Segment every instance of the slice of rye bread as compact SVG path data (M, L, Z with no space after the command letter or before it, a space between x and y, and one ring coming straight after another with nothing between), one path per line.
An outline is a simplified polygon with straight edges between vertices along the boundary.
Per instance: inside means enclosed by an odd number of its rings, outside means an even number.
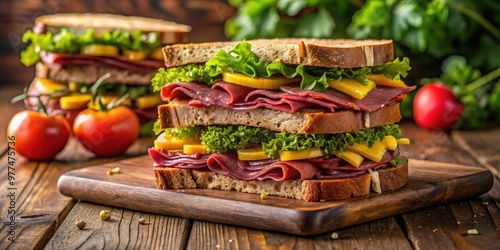
M147 73L137 73L117 68L112 67L89 65L70 65L62 67L51 67L39 61L36 65L36 77L43 78L47 78L59 82L75 82L85 84L93 84L106 73L110 73L110 77L106 80L105 84L117 84L140 85L144 85L151 86L151 79L157 70L152 70Z
M381 188L376 192L385 192L399 188L405 185L408 181L408 161L405 159L396 166L372 171L374 173L366 173L357 177L336 179L320 180L286 180L282 181L264 180L254 180L250 181L238 180L212 172L174 168L167 168L155 167L154 172L157 188L164 189L191 189L195 188L214 189L229 191L235 191L247 193L272 195L300 199L308 201L337 200L368 195L372 186L377 186ZM375 172L378 178L372 178Z
M59 32L64 27L68 28L73 34L85 34L88 28L93 28L97 34L111 31L120 30L131 32L135 30L140 30L144 32L159 32L160 43L165 44L171 44L175 43L186 42L188 38L188 34L191 30L190 26L167 21L160 19L136 16L128 16L100 13L61 13L57 14L40 16L35 19L35 23L33 29L36 33L43 33L49 31L55 34Z
M270 62L278 60L286 64L295 65L315 66L331 68L337 67L346 68L352 68L381 65L385 64L394 60L394 56L392 40L365 40L331 39L295 38L283 38L279 39L267 39L247 40L252 46L252 51L258 55L260 59ZM165 46L163 50L166 67L180 66L195 63L202 63L206 62L210 59L221 49L225 51L230 51L238 42L212 42L208 43L178 44Z
M320 110L304 110L294 113L282 112L265 108L261 108L250 110L235 110L218 106L198 107L194 108L187 105L187 101L177 100L173 99L170 103L159 106L158 111L161 128L192 126L197 125L207 126L212 125L241 125L265 128L275 131L283 131L300 134L330 134L343 133L383 125L392 124L400 121L401 117L399 103L394 103L371 113L350 110L338 111L331 113Z

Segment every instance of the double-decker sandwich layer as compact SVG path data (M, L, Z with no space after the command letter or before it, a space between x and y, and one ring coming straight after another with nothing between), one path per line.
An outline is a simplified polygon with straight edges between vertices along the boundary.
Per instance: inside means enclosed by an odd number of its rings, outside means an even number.
M30 86L29 93L33 95L42 94L51 94L55 97L50 108L55 109L61 108L73 117L81 110L86 108L90 98L90 86L107 73L111 74L99 91L104 96L106 101L115 100L128 93L129 98L124 104L128 105L135 110L142 124L151 123L157 119L156 107L162 102L158 94L153 92L151 86L151 79L157 70L164 65L161 47L167 44L185 42L191 27L157 19L142 17L92 13L65 13L41 16L36 19L33 29L26 31L22 40L29 43L25 50L21 52L21 62L27 66L36 65L36 77ZM37 106L37 100L33 98L28 102L28 106Z
M414 87L408 87L400 80L410 69L408 59L394 59L391 40L275 39L246 41L171 45L163 48L166 69L160 69L152 79L153 86L167 103L158 107L159 118L156 129L161 132L148 154L153 160L157 187L166 189L203 188L282 196L312 201L345 199L369 194L371 189L381 192L398 188L406 184L408 177L407 160L399 155L399 145L408 143L407 139L401 138L397 123L401 119L399 104Z

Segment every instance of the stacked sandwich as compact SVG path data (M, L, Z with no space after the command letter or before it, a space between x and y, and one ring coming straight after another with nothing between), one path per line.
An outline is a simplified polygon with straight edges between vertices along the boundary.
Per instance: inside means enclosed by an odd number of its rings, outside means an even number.
M135 110L143 125L150 124L157 119L156 107L162 103L158 94L153 92L150 83L152 76L163 64L162 46L186 41L191 27L157 19L133 16L124 16L108 14L73 13L40 16L36 19L33 29L25 32L23 36L23 41L29 44L21 54L21 62L27 66L36 65L36 77L30 86L29 93L33 95L44 94L52 94L54 98L50 106L51 109L61 109L67 112L71 121L77 113L86 108L90 98L90 86L107 73L111 74L99 91L108 102L128 94L128 99L125 103ZM28 106L37 106L37 99L31 98L28 102Z
M157 188L169 189L205 188L289 197L309 201L334 200L367 195L373 190L380 193L401 187L408 182L408 161L399 155L399 145L408 143L407 139L401 138L397 123L401 119L399 104L414 87L407 87L401 79L410 69L408 59L394 59L392 41L388 40L274 39L249 41L170 45L163 48L166 69L160 69L152 79L153 86L168 103L158 106L159 119L156 128L159 135L149 153L153 161Z

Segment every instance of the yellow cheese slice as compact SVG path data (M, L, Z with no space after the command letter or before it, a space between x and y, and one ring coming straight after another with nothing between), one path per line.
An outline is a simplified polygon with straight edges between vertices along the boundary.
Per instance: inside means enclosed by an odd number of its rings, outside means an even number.
M362 156L358 154L348 150L344 152L337 151L335 154L338 157L346 161L350 164L356 167L358 167L360 166L364 159Z
M84 109L88 107L88 103L89 103L91 99L91 95L86 95L76 94L74 95L70 95L61 97L60 99L60 103L61 109L66 110L71 110Z
M279 152L280 158L283 162L284 161L299 160L319 157L324 155L322 151L318 148L312 148L308 149L292 151L281 151Z
M392 87L406 87L405 83L403 81L399 80L392 80L387 78L382 74L377 74L373 75L368 75L367 78L372 81L373 81L378 85Z
M143 52L139 51L127 50L123 50L123 56L130 60L142 60L146 58L147 56L147 54Z
M43 78L35 78L34 81L35 88L39 91L40 94L52 94L55 92L59 92L63 93L68 91L68 88L66 84L60 83L49 79Z
M366 158L376 162L380 162L382 159L386 151L386 146L381 142L379 141L374 143L374 144L371 148L366 145L366 143L354 144L356 145L347 147L350 151L357 153Z
M284 76L279 76L275 75L266 78L262 77L255 77L257 78L252 77L239 73L223 71L222 76L223 76L223 80L227 82L258 89L277 89L280 87L289 83L296 82L300 81L300 78L288 78Z
M150 54L150 57L157 60L162 60L163 62L164 58L163 60L163 55L162 48L159 48L155 50Z
M396 138L394 136L390 136L389 134L389 136L385 136L385 137L381 142L385 145L388 150L394 151L397 147L398 144Z
M253 148L243 149L237 150L238 159L243 161L262 160L266 159L270 159L272 157L270 157L264 153L264 152L261 148L255 147L257 148Z
M156 107L165 102L163 101L158 93L150 95L149 95L137 98L135 101L136 107L139 109L145 109L153 107Z
M183 147L183 153L186 154L194 154L198 153L203 154L207 154L207 148L205 145L199 144L184 144Z
M93 44L89 44L91 45L82 46L80 50L80 53L84 55L103 56L118 56L119 54L119 50L117 46L111 45Z
M405 145L409 145L410 143L410 139L408 138L399 138L401 139L397 139L397 143L400 144Z
M366 86L353 79L345 78L344 78L339 81L332 80L328 80L329 86L329 87L340 91L360 100L364 98L368 93L370 91L376 87L375 82L369 80L367 85Z
M193 138L185 140L182 140L178 138L167 135L165 133L161 133L154 142L154 146L156 149L173 150L184 150L184 145L195 144L193 145L200 144L201 144L199 138Z

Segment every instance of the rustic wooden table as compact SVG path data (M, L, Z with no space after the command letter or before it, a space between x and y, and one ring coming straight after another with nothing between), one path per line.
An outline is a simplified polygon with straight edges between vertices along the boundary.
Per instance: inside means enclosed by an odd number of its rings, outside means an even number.
M412 144L402 149L402 154L410 158L422 159L467 165L481 166L491 171L495 177L493 188L486 194L473 198L435 206L337 230L338 239L331 239L332 232L310 237L301 237L275 232L140 212L80 201L61 195L57 188L58 178L67 171L145 154L146 150L152 143L151 139L142 139L131 147L126 155L114 158L96 158L85 151L73 137L56 160L47 162L31 162L20 156L15 159L15 170L8 169L7 140L0 140L0 195L0 249L186 249L345 249L500 249L500 186L498 180L500 176L500 128L475 131L430 132L420 129L410 121L404 121L401 125L403 136L412 139ZM15 85L0 86L0 136L4 139L9 119L23 106L10 104L10 99L21 92L23 86ZM11 202L9 197L8 172L15 173L15 203ZM104 222L96 218L102 209L110 210L114 219ZM74 223L81 218L87 218L86 230L78 230ZM145 225L137 224L138 218L145 218L150 222ZM470 229L476 229L479 234L467 234ZM13 207L15 218L10 218ZM16 224L11 231L11 221ZM15 235L15 242L9 240Z

